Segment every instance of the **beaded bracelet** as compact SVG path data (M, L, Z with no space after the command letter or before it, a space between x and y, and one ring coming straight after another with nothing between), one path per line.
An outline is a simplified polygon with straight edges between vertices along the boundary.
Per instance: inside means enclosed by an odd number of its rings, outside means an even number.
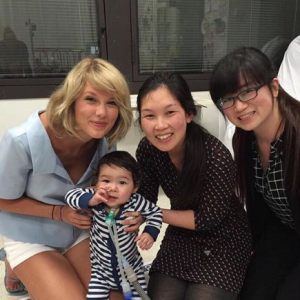
M51 215L53 221L54 219L54 212L56 205L53 205L52 210L52 214Z

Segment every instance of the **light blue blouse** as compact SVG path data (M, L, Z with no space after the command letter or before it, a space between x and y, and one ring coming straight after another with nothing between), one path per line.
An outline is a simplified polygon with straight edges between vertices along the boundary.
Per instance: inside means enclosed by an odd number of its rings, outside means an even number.
M70 189L88 187L91 183L91 179L95 172L98 161L105 154L116 149L113 147L108 149L108 144L105 138L99 140L99 145L88 168L78 183L74 184L53 149L51 143L44 127L39 117L40 112L33 113L26 122L19 126L9 130L4 136L0 145L0 198L12 201L19 198L24 195L41 202L54 205L65 205L64 199L65 195ZM46 218L11 213L4 211L0 211L0 234L8 237L12 239L24 242L43 244L59 248L67 248L74 242L81 232L81 230L67 223Z

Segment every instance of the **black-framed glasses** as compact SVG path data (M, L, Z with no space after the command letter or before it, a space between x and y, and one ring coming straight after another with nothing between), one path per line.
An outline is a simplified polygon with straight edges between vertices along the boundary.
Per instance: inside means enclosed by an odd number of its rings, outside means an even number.
M225 110L233 106L234 106L236 99L238 99L242 102L246 102L255 98L258 94L258 90L264 86L265 85L267 85L265 83L259 86L246 89L242 91L238 94L235 96L220 98L217 104L218 105L220 109Z

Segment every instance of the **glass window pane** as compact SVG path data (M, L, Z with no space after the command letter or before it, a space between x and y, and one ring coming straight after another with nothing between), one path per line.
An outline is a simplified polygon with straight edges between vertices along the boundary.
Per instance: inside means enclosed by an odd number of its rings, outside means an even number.
M79 61L86 56L94 57L98 56L98 50L96 24L96 16L95 1L91 0L21 0L6 0L0 2L0 78L47 77L64 77L67 72Z
M183 73L204 73L211 72L216 62L227 53L240 46L252 46L263 50L267 55L272 56L280 60L284 51L291 40L300 33L300 27L299 0L251 0L247 1L211 0L200 1L196 0L137 0L138 9L139 67L139 74L149 74L159 70L177 71Z

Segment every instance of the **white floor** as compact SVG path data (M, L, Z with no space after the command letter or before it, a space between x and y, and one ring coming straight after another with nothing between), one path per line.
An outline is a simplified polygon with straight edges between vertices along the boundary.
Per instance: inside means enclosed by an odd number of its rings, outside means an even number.
M28 295L16 296L10 296L6 291L4 285L4 262L0 261L0 299L3 300L17 300L28 299ZM163 227L159 236L157 240L153 246L149 251L141 251L141 255L143 256L144 260L144 262L148 262L152 261L155 257L160 245L162 239L164 235L166 224L163 224ZM159 206L163 208L167 208L169 207L169 203L168 198L165 197L167 196L160 195L158 203ZM3 246L2 240L0 237L0 250Z

